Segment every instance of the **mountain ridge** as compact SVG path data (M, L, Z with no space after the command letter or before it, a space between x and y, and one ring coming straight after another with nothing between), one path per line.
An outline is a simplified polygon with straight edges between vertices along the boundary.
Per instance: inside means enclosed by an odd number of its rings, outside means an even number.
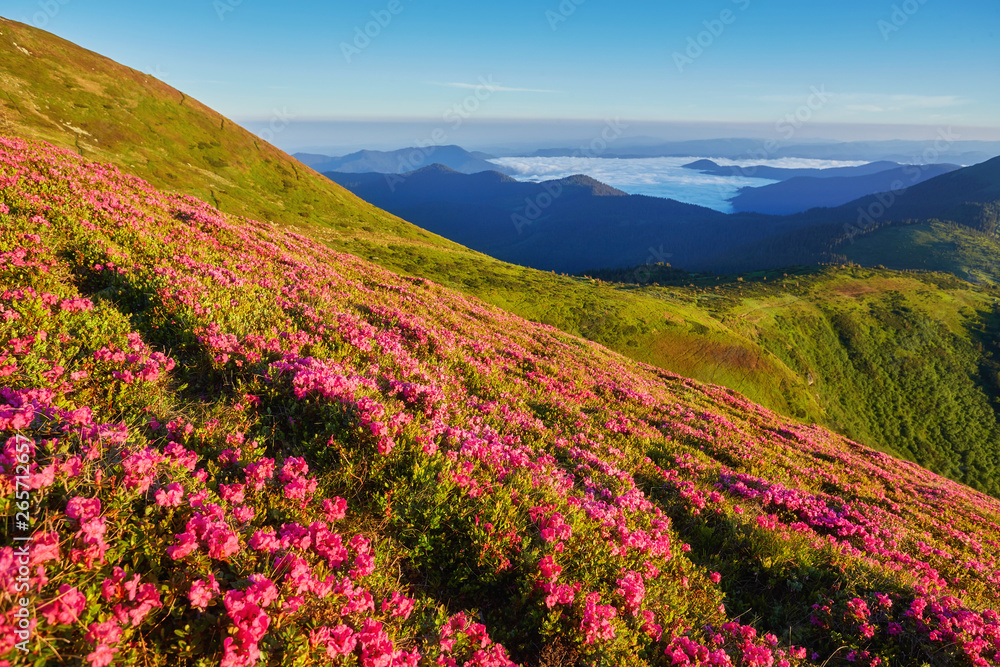
M408 173L433 164L442 164L461 173L472 174L484 171L498 171L505 174L504 168L471 153L456 145L436 145L424 147L413 147L389 151L364 150L339 157L333 157L313 154L297 153L292 156L319 172L365 173L370 172L398 174Z
M764 186L777 189L780 201L788 189L802 183L814 189L809 203L789 202L788 207L808 206L812 210L777 215L745 211L729 214L671 200L633 195L604 200L596 197L587 205L535 184L430 170L407 176L357 178L349 175L326 173L363 198L446 237L500 259L540 269L577 273L596 268L614 269L637 265L646 261L667 261L685 270L723 272L748 271L829 261L844 240L878 227L910 219L938 218L985 232L996 224L1000 198L994 159L950 172L950 180L940 181L952 167L907 166L845 181L831 178ZM764 189L756 198L777 207ZM870 208L879 220L867 224ZM816 208L815 200L837 205ZM879 186L895 187L896 191L878 192ZM854 200L859 191L877 192ZM464 223L471 219L479 221L474 228ZM744 197L753 202L753 190ZM565 238L576 235L568 246Z
M793 178L810 176L820 178L840 176L860 176L873 174L902 167L899 163L890 161L875 161L862 165L847 167L806 168L784 168L761 164L746 166L722 166L711 160L704 159L683 165L683 168L690 169L709 174L723 176L731 176L735 175L752 178L759 178L783 181Z

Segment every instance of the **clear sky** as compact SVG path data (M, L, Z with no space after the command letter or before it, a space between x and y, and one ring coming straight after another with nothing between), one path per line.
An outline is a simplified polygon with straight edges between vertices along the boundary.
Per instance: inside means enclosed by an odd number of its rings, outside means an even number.
M11 19L28 22L157 77L238 121L266 120L277 114L295 120L446 119L449 113L484 119L607 119L775 124L795 113L817 127L829 124L992 127L974 138L1000 138L1000 3L996 0L723 0L700 1L546 0L343 0L294 2L267 0L6 0L1 13ZM895 138L890 126L883 138Z

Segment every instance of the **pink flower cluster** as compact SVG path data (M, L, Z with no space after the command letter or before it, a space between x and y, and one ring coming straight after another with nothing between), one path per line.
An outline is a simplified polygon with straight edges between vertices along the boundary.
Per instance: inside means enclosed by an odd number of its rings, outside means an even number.
M212 559L226 560L240 551L240 544L238 536L224 521L222 507L215 505L210 505L205 508L209 514L197 513L187 522L186 532L176 535L176 544L168 548L166 553L173 560L183 559L200 548L204 548Z
M249 666L280 655L303 664L328 661L383 667L420 664L502 667L512 664L491 623L511 623L501 631L561 646L587 664L788 665L804 661L805 650L729 618L724 593L739 595L740 577L753 577L769 548L847 584L793 629L818 651L849 643L855 663L875 664L884 655L903 663L937 652L974 665L1000 663L996 591L1000 583L1000 502L814 427L793 424L720 387L705 386L625 359L542 325L532 324L425 281L399 277L275 226L224 215L193 198L163 195L141 181L51 148L0 138L0 249L0 494L13 507L21 477L37 500L38 528L25 571L12 548L0 548L0 657L9 654L16 620L9 600L25 584L38 601L39 651L56 645L96 666L139 661L139 644L176 629L210 661ZM143 333L113 308L94 308L90 290L139 286L151 304ZM454 615L407 578L441 573L458 561L470 592L440 591L471 610ZM476 604L499 581L523 610L513 622ZM704 551L720 525L740 537L743 560ZM218 389L191 404L174 392L194 379ZM164 341L177 328L177 364L146 341ZM155 659L171 661L171 643L160 642ZM726 579L704 567L719 555ZM888 581L894 593L869 589Z

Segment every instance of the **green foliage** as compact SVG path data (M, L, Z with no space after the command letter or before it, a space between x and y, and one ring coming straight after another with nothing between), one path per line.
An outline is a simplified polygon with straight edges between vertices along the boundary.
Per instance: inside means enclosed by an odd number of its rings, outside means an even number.
M756 356L772 359L795 380L791 383L767 368L750 376L752 382L788 391L788 407L804 396L814 396L819 408L814 412L783 410L802 418L811 418L854 439L908 459L994 495L1000 493L1000 368L995 358L1000 350L1000 321L994 288L973 285L948 275L922 273L906 274L880 269L818 268L760 272L740 276L674 275L675 286L645 287L641 293L672 302L690 303L716 321L697 335L704 341L722 327L727 340L749 340ZM720 354L712 361L736 365L736 358ZM638 288L622 284L621 289L631 291Z

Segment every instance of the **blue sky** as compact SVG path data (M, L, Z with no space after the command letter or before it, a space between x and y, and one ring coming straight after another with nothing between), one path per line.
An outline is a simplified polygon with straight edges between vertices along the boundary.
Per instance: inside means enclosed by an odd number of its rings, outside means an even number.
M270 0L7 0L2 14L40 27L157 77L238 121L265 120L278 114L298 121L330 119L416 119L442 122L450 112L472 119L557 119L596 120L619 117L634 121L774 125L796 114L814 127L817 137L830 124L885 125L884 139L907 134L905 126L993 128L967 132L966 138L1000 138L1000 4L993 0L841 0L834 2L791 0L713 0L709 2L576 0L506 0L499 2L400 0L281 2Z

